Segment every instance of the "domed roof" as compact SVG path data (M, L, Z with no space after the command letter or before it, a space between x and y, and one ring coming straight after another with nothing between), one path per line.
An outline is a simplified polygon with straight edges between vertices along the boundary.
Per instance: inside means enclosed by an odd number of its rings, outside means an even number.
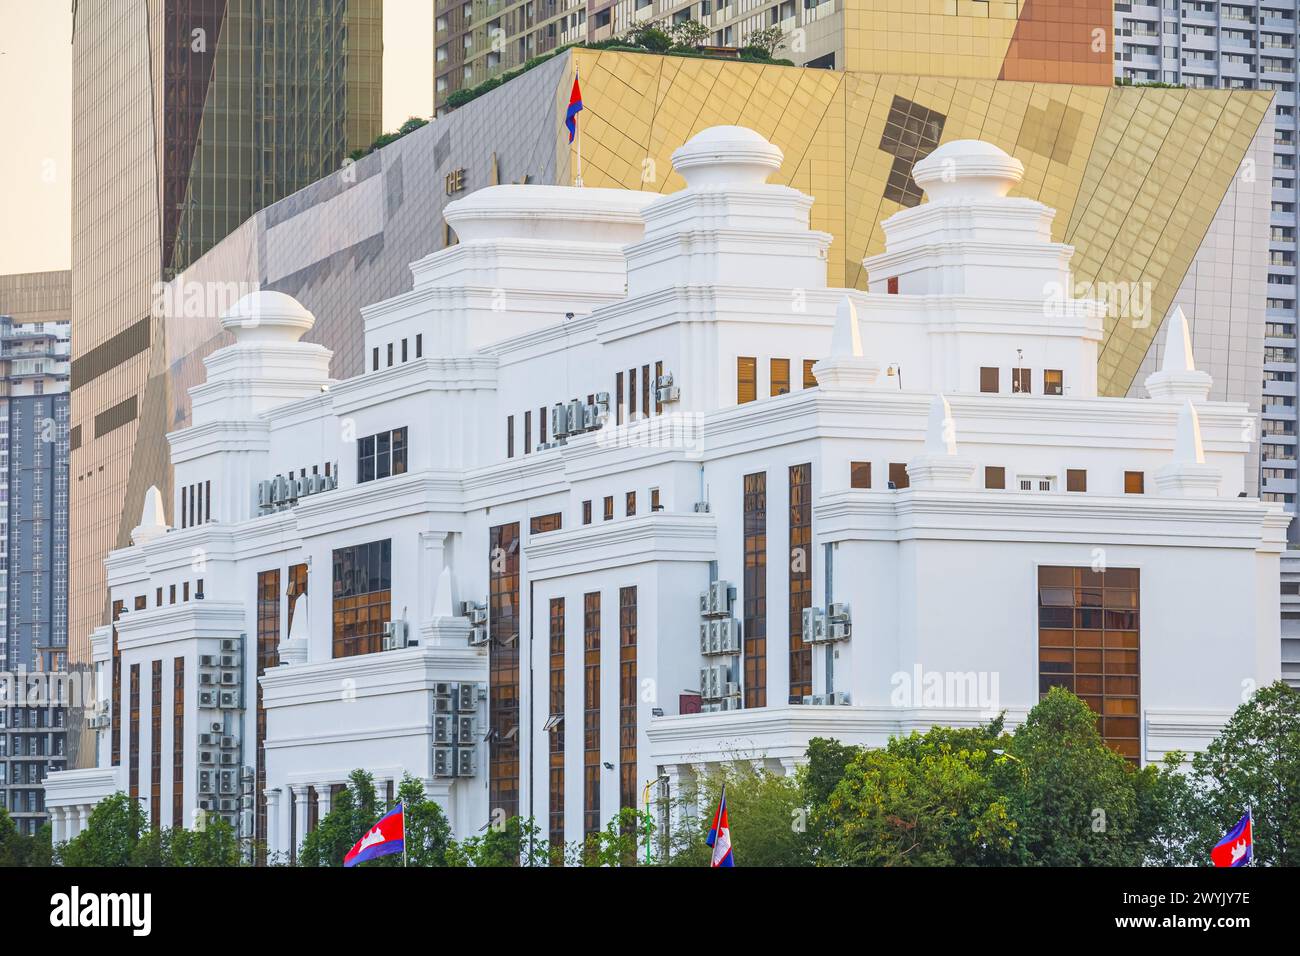
M689 188L706 188L725 185L742 187L762 185L772 173L779 169L784 159L783 151L750 128L737 126L714 126L701 131L672 153L673 168L685 178Z
M247 294L237 301L221 318L222 328L233 334L238 342L275 341L295 342L314 325L314 315L292 296L271 290L262 290Z
M1024 168L1020 162L995 145L983 141L966 139L951 141L940 146L916 164L913 170L913 178L926 193L931 202L959 199L984 199L1005 197L1023 178Z

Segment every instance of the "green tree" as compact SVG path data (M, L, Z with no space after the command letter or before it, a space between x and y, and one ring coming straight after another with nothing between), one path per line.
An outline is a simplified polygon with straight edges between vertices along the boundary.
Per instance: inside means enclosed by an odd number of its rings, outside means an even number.
M1007 799L995 785L989 772L997 756L992 752L1003 737L1000 720L978 728L932 728L929 732L891 740L883 750L862 750L854 756L823 807L813 807L816 828L825 836L820 862L843 865L975 865L1007 862L1018 825L1010 816Z
M653 52L661 53L670 50L674 45L674 38L663 26L660 21L648 20L630 27L624 38L625 43Z
M17 826L5 808L0 807L0 867L20 867L29 865L31 853L31 840L19 831Z
M405 843L409 866L440 867L447 865L447 853L452 841L451 827L441 807L434 801L426 797L423 784L409 774L404 774L398 788L398 797L405 807ZM385 860L391 859L394 865L401 865L400 857L394 856Z
M781 47L785 45L785 35L781 27L775 25L754 31L745 38L742 54L748 53L752 56L762 59L771 59Z
M667 31L671 38L675 47L686 50L695 50L702 46L709 39L710 31L708 27L697 21L688 19L672 24Z
M1186 798L1189 862L1209 865L1209 851L1249 807L1253 814L1254 858L1259 865L1300 866L1300 693L1280 681L1258 691L1237 709L1215 740L1192 760L1193 792Z
M654 827L650 816L631 807L623 807L608 822L604 829L590 834L570 856L571 863L586 866L635 866L644 862L644 846L641 842L648 833L653 840Z
M1012 736L1006 758L998 760L994 776L1000 789L1009 795L1010 812L1018 827L1014 844L1016 862L1033 865L1066 866L1142 865L1151 835L1143 830L1143 817L1138 804L1138 775L1133 765L1104 743L1097 730L1097 716L1085 703L1064 688L1054 687L1030 712Z
M802 791L797 779L763 769L756 770L750 763L741 761L722 768L699 783L695 793L686 795L680 814L683 821L671 835L669 859L661 862L676 866L708 866L712 852L706 842L724 781L726 785L729 826L737 867L788 867L812 865L811 845L806 836L807 817Z
M298 865L305 867L341 867L347 853L357 841L382 815L377 806L373 775L357 768L350 774L348 784L333 800L330 811L304 839L298 853Z
M490 826L483 833L449 845L446 855L448 865L458 867L493 867L546 866L550 857L550 849L533 820L515 816L507 819L500 826Z
M87 825L74 839L62 845L58 853L60 861L64 866L87 867L123 867L131 865L136 847L147 828L145 816L140 804L120 791L99 802L91 812Z

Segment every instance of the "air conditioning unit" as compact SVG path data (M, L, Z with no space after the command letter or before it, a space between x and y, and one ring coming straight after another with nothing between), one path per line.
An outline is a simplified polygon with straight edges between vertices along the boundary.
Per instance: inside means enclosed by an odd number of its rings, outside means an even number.
M238 792L238 781L236 773L230 770L222 770L219 775L219 792L225 794L232 794Z
M219 695L218 706L223 709L237 709L239 706L239 696L237 692L233 691L222 691Z
M695 513L709 513L710 509L709 503L706 501L694 502L693 509Z
M198 754L198 761L200 765L215 765L216 761L216 751L201 749Z
M434 714L434 742L440 744L450 744L454 742L455 720L454 716L443 714Z
M454 684L446 682L439 682L434 684L433 692L436 697L450 697L453 693Z
M476 718L471 715L459 715L456 721L456 738L459 744L463 746L468 744L472 744L476 742Z
M105 713L97 713L88 719L87 724L93 729L103 729L108 727L111 723L111 718L109 714Z
M470 646L485 646L488 642L488 632L486 626L480 625L471 627L468 637L468 642Z
M456 775L459 777L472 777L476 775L477 766L476 753L475 749L461 748L456 751Z
M327 491L336 489L338 486L338 479L336 474L323 476L323 490Z
M569 430L568 425L568 416L565 404L557 404L551 408L551 434L557 438L567 435Z
M211 733L218 735L222 735L224 732L224 723L221 721L212 721L210 723Z
M232 766L238 763L237 754L226 752L220 753L220 764L223 766Z
M595 396L595 406L596 406L599 420L602 424L609 416L611 404L611 398L609 392L598 392Z
M471 713L476 710L478 685L472 682L465 682L457 685L456 702L456 710L461 713Z
M723 684L723 695L726 699L740 696L740 686L738 682L730 681Z
M288 490L286 480L281 476L276 476L271 482L271 502L272 506L284 504L288 498Z
M219 802L220 811L224 813L233 812L237 809L237 801L233 799L221 799Z
M842 706L847 706L850 702L849 693L842 691L838 691L826 696L826 703Z
M434 776L439 777L455 777L455 749L448 747L435 747L434 752Z
M584 404L577 400L574 400L568 403L566 410L567 418L567 432L570 434L579 433L584 430Z
M585 405L583 408L583 426L584 430L593 430L599 428L601 424L601 417L598 407L594 405Z
M717 640L714 653L735 655L741 653L742 640L739 622L733 618L728 618L715 622L717 626Z
M198 778L198 789L201 794L208 794L213 792L212 771L200 771Z
M435 697L434 702L434 710L435 714L449 714L454 711L453 700L449 697Z
M712 632L712 622L700 622L699 629L700 651L701 655L708 655L713 653L712 648L711 636Z
M217 692L209 690L200 690L198 696L200 708L212 708L217 706Z
M709 606L709 591L707 590L699 593L699 612L701 616L706 616L710 613Z
M212 673L199 673L199 684L202 686L211 686L216 684L217 680L217 675Z
M820 706L826 704L826 697L822 695L813 695L809 696L805 696L803 699L805 705Z
M223 668L238 668L240 664L239 658L235 655L231 654L224 654L220 656L220 666Z
M269 480L258 481L258 506L262 509L268 509L272 507L274 503L273 494L273 482Z
M223 653L232 653L237 654L240 650L239 641L236 639L222 639L220 643L220 651Z
M827 634L827 640L832 642L848 640L851 636L851 623L847 620L834 620L829 623Z
M221 738L219 734L204 733L199 735L199 742L201 747L212 747L219 746Z
M826 640L826 621L824 613L820 608L814 607L803 608L802 615L801 637L804 644L813 644L820 643Z
M705 667L700 669L699 674L699 685L700 695L703 700L712 700L714 696L711 692L711 683L712 667Z
M238 674L231 672L222 672L220 682L222 686L232 687L238 685Z
M680 389L675 386L670 386L655 389L655 401L659 404L668 404L676 402L680 400Z
M846 603L831 603L828 608L828 617L832 619L848 619L850 616L850 605Z
M200 655L200 666L204 668L212 668L217 666L217 657L213 655Z
M406 621L399 620L385 623L383 627L383 635L382 644L383 650L395 650L408 646Z
M487 620L487 610L486 605L478 602L470 601L461 601L461 614L470 620L471 625L486 624Z
M233 749L237 748L239 744L237 738L232 735L223 735L219 740L220 747L224 749Z
M728 582L720 580L710 583L710 595L709 602L712 613L723 614L729 614L731 609L731 587Z

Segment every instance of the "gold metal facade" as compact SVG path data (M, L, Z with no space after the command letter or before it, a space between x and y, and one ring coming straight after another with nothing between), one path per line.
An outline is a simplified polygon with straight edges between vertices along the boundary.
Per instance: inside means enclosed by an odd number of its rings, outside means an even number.
M828 282L865 289L864 258L884 251L883 219L920 199L910 177L911 166L941 142L976 137L1001 147L1025 164L1025 178L1014 194L1037 199L1057 209L1052 239L1074 245L1073 278L1084 288L1146 289L1149 316L1111 315L1098 367L1101 394L1125 394L1271 102L1271 93L1076 85L828 71L701 59L576 50L571 55L583 74L583 174L586 185L673 192L685 185L671 167L671 152L691 136L714 124L750 126L783 149L786 163L774 180L815 196L810 226L835 236L829 255ZM556 87L557 165L570 182L575 155L562 125L569 71Z
M70 529L69 656L73 667L90 667L90 631L108 620L103 561L109 550L126 545L150 484L171 501L171 479L165 436L174 423L162 320L154 306L159 282L178 273L253 213L337 168L351 149L369 144L380 131L382 0L127 0L77 4L73 26L72 341L72 425ZM77 732L78 714L68 741L74 767L92 760L90 737Z

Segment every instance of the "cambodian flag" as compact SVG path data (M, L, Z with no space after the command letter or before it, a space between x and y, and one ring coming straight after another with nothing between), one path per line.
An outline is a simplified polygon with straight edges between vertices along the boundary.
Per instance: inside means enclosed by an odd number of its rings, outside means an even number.
M1253 824L1251 812L1249 808L1235 825L1211 851L1212 863L1217 867L1238 867L1249 863L1253 857Z
M725 787L724 783L713 824L707 839L708 845L713 848L711 867L734 867L734 858L732 850L726 804Z
M348 867L387 855L404 852L404 808L400 801L397 806L380 819L353 847L344 858L344 866Z
M571 92L570 101L567 108L565 124L568 130L569 136L568 143L573 144L577 130L576 121L577 113L584 109L579 83L578 74L575 69L575 77Z

